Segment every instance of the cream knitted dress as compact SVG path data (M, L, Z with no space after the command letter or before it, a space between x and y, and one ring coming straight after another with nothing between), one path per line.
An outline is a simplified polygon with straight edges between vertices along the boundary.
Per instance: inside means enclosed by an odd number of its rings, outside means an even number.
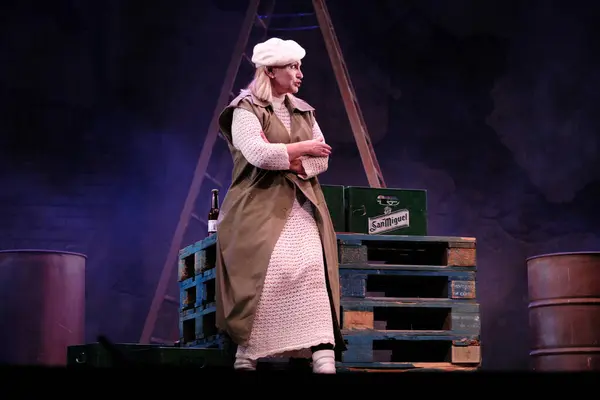
M261 297L258 304L253 326L247 346L238 346L237 357L254 360L267 357L311 357L310 347L323 343L335 344L334 339L332 316L326 285L322 246L318 229L314 218L312 204L308 200L302 205L295 200L288 219L275 246L268 267ZM271 144L264 141L261 136L261 125L257 117L249 111L237 108L233 113L232 134L233 145L242 152L248 162L260 168L274 170L288 170L290 164L285 144ZM327 170L328 157L309 157L304 156L301 160L308 178ZM290 133L290 115L281 97L273 100L274 112ZM316 121L313 127L313 138L323 137Z

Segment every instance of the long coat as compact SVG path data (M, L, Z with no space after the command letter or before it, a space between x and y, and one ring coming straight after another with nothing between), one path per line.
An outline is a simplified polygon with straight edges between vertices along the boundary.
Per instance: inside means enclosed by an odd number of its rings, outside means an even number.
M267 170L252 166L232 144L231 129L233 110L237 107L253 112L260 121L265 135L270 143L289 143L312 139L312 128L314 120L314 109L305 102L295 97L286 96L286 103L291 115L291 136L273 112L272 106L256 98L249 91L244 91L225 108L218 119L221 131L228 142L233 161L232 182L221 205L217 239L216 276L216 326L226 332L237 345L247 345L272 252L291 210L295 198L302 195L315 206L315 218L321 236L336 343L336 353L346 349L339 327L340 308L339 270L336 235L317 176L304 181L289 171Z

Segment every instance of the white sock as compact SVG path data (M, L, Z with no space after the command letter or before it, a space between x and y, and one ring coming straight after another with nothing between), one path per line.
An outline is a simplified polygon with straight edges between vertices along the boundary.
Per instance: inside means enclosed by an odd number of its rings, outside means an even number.
M256 360L252 360L244 357L236 357L236 359L234 365L234 369L239 370L243 370L252 371L256 370L256 366L257 362Z
M331 374L336 374L335 356L333 350L318 350L312 354L313 366L313 373Z

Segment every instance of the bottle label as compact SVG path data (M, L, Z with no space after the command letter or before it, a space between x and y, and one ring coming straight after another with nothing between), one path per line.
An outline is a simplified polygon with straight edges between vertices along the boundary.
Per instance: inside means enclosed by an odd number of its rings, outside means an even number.
M217 232L217 221L215 220L208 220L208 232L211 233Z

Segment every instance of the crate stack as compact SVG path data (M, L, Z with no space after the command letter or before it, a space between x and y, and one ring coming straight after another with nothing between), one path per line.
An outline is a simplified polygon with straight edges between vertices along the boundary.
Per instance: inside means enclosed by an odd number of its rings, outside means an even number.
M475 238L427 236L427 199L425 190L336 186L326 186L322 188L337 232L341 291L341 328L348 347L339 363L340 370L398 369L467 370L477 369L481 363L479 305L476 299L476 242Z
M405 368L424 368L454 370L477 368L480 362L480 324L479 307L475 298L475 239L469 238L375 236L352 234L339 234L341 297L341 327L349 349L342 356L340 367L350 369Z
M427 236L427 196L425 190L387 189L323 185L323 191L337 233L340 277L342 332L348 347L337 364L340 371L429 369L436 370L474 370L479 368L481 361L479 305L476 296L476 242L475 238ZM223 348L227 346L226 339L217 332L215 325L215 282L216 234L180 250L179 271L181 297L180 328L180 347Z

